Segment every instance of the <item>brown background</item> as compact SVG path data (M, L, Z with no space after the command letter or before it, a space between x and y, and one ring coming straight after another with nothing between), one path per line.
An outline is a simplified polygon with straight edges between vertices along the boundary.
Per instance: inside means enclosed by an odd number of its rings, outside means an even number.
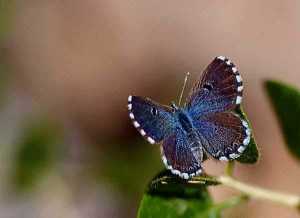
M18 94L32 96L33 101L56 116L74 124L82 137L89 141L101 142L101 146L105 146L115 139L128 140L137 134L131 126L127 117L126 103L128 94L144 95L166 104L177 98L186 71L191 72L188 88L214 56L223 55L230 57L239 68L245 83L245 88L243 101L245 109L251 121L262 156L261 161L255 166L238 166L237 175L243 180L274 189L300 194L299 184L300 174L298 162L290 157L285 148L278 125L263 90L262 83L265 78L279 79L300 87L300 72L298 68L300 61L300 2L295 0L283 1L276 0L270 1L247 1L243 0L235 1L123 1L119 0L102 1L91 0L81 1L77 0L47 1L17 1L12 31L5 42L7 59L14 73L14 83ZM297 217L294 211L266 202L252 201L234 211L227 212L227 217ZM222 172L222 164L211 161L205 164L207 171L215 173ZM228 192L219 187L213 190L217 200L224 199ZM114 194L108 193L110 201L97 199L113 206L115 202L123 202ZM117 212L104 212L97 217L123 217ZM54 204L53 208L60 208L65 202L63 197L60 203ZM72 212L66 210L66 217L72 217Z

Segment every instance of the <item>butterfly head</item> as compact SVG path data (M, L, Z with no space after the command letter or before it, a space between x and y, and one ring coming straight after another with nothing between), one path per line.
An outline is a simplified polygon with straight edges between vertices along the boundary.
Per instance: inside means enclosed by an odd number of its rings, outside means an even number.
M171 106L173 113L174 113L179 110L178 106L176 106L175 102L171 102Z

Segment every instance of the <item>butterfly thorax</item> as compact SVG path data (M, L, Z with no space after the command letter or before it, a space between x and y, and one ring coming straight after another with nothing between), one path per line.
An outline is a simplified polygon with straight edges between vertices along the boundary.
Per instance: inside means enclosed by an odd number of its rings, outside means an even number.
M182 128L186 133L190 133L194 128L191 117L183 110L181 109L177 109L175 113L177 116L178 121L180 124Z

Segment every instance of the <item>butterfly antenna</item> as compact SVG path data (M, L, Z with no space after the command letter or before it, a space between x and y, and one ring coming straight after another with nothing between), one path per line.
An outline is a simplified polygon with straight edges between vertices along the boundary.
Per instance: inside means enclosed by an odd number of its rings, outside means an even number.
M191 73L187 72L185 77L184 82L180 95L179 99L178 106L180 106L183 95L187 81L188 77L190 74Z

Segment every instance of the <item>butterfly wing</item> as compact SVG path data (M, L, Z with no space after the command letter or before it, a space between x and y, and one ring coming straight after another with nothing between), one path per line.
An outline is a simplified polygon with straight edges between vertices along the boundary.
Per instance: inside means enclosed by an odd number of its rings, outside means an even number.
M204 71L202 77L194 86L192 90L187 99L186 105L191 115L195 116L202 115L208 113L216 112L220 112L233 109L241 103L242 97L242 89L243 91L242 79L234 64L228 59L222 56L220 56L215 58L212 62Z
M216 158L220 160L226 161L238 158L245 149L250 142L250 138L251 132L247 122L239 117L238 115L232 112L220 112L216 113L213 113L203 116L199 119L194 121L194 125L198 131L201 139L201 143L207 153Z
M215 158L222 160L236 159L243 152L250 141L250 130L246 121L243 120L232 111L241 103L243 86L241 77L235 65L228 59L222 56L220 56L215 58L209 66L205 70L201 79L196 83L187 99L186 108L191 117L201 139L202 145L206 151L208 153Z
M166 106L161 105L147 98L136 96L128 96L128 105L129 115L133 122L133 124L138 130L142 136L143 136L152 144L158 143L163 140L166 136L170 134L174 128L175 121L172 112L171 108Z
M185 179L188 179L193 176L197 175L201 173L201 164L203 157L203 153L201 145L199 138L191 134L184 133L182 129L179 128L174 131L174 133L169 136L164 140L161 148L162 156L163 161L166 167L172 171L172 173L177 175Z

